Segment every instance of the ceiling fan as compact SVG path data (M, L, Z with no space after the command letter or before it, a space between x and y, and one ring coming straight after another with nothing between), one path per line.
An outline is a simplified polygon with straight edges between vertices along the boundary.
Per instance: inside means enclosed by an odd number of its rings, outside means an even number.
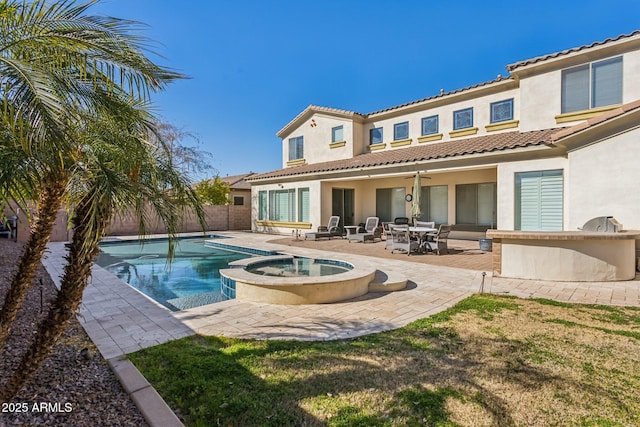
M423 175L421 171L419 171L417 172L421 174L420 175L421 179L431 179L431 177L429 176ZM405 179L415 179L416 175L417 174L415 174L405 177ZM426 173L426 171L423 172Z

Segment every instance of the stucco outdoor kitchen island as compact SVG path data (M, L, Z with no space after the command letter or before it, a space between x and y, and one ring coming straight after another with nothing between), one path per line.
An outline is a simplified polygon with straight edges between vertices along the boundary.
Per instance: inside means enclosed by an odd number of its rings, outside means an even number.
M609 233L581 231L544 232L487 230L487 237L493 239L493 270L495 276L526 279L558 281L610 281L631 280L635 278L636 262L636 240L640 239L640 230L631 230Z

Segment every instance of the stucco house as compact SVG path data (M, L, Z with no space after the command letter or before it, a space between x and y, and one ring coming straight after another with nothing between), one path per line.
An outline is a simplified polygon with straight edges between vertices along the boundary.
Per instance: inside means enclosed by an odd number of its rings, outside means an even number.
M246 179L256 173L253 172L243 174L220 177L220 180L228 184L230 188L230 192L228 196L230 203L236 206L249 205L251 198L251 184Z
M594 216L613 216L627 229L640 229L640 36L637 32L507 65L508 74L487 82L365 114L311 104L276 133L282 140L282 168L246 178L252 185L252 230L288 234L294 229L313 229L326 223L331 215L341 215L341 226L357 224L369 216L378 216L382 222L410 215L413 178L417 172L423 177L421 190L422 220L453 225L460 235L470 231L482 236L487 229L546 231L575 230Z

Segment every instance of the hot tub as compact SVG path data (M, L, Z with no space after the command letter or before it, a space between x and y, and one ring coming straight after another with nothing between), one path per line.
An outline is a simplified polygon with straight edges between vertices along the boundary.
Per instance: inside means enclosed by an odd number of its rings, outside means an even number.
M304 261L289 255L281 255L243 259L229 264L235 268L224 269L220 271L226 283L233 283L236 299L251 302L278 304L307 304L330 303L358 297L367 293L376 271L375 266L363 262L356 265L339 260L319 259L308 259ZM310 268L297 268L296 266L305 265ZM312 272L301 273L304 269Z
M314 259L303 257L287 257L283 258L269 259L253 262L246 266L245 270L254 274L267 276L288 277L306 277L327 276L344 273L353 269L353 265L342 261L319 259Z

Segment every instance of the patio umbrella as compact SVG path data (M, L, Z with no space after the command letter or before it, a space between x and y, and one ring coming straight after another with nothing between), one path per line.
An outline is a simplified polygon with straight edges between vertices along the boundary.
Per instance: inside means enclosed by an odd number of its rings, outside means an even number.
M415 178L412 192L413 192L412 204L411 211L411 216L415 218L419 218L423 215L420 207L421 185L421 177L419 172L416 172Z

